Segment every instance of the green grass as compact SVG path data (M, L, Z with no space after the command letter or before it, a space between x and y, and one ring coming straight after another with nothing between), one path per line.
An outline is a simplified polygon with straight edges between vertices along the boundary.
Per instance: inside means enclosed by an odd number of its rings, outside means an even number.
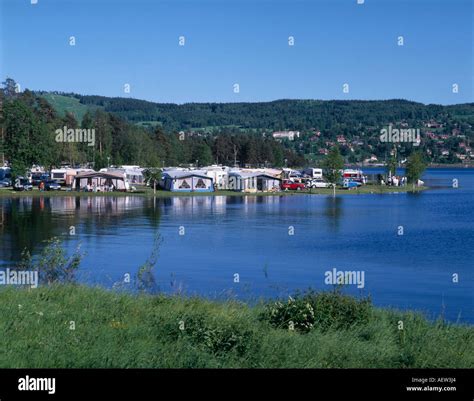
M73 114L78 122L81 122L84 115L88 110L92 111L98 108L98 106L87 106L81 103L77 98L66 96L47 93L47 94L42 95L54 108L58 114L62 117L66 116L66 112L69 112Z
M248 367L257 368L349 368L399 368L412 367L427 368L474 368L474 330L472 326L452 325L441 321L429 322L420 315L370 307L369 318L348 326L331 326L327 320L323 330L317 325L307 334L273 326L263 318L264 305L251 306L235 302L213 302L206 299L124 294L102 289L71 285L57 285L29 290L7 287L0 289L0 368L107 368L130 368L135 367L180 368ZM398 330L398 321L403 321L404 329ZM75 330L71 330L71 321L75 322ZM184 331L178 326L184 321Z
M301 191L260 192L254 193L248 193L225 190L213 192L174 192L159 190L154 194L152 189L143 187L139 187L136 192L99 192L95 193L91 192L64 191L47 191L41 192L35 188L31 191L25 192L20 192L5 188L0 188L0 197L16 197L43 196L47 197L68 196L128 196L169 197L182 196L186 197L193 196L298 196L307 194L318 195L332 195L334 190L320 188ZM405 187L391 187L375 185L369 185L350 190L344 189L336 189L336 195L376 194L395 193L412 192L413 188L411 186ZM416 187L413 192L417 192L428 189L427 187Z

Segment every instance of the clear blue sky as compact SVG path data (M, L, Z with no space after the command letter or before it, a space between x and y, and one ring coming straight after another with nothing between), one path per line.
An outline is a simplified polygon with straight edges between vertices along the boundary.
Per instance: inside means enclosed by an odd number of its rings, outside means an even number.
M11 76L24 88L131 97L163 102L202 102L265 101L285 98L326 99L378 99L401 98L428 103L453 104L473 101L473 9L471 0L366 0L362 6L355 0L271 0L37 0L38 4L30 5L31 0L1 0L0 79ZM131 94L124 93L122 86L127 83L131 85ZM69 46L69 36L76 36L76 46ZM397 36L404 36L404 46L397 46ZM240 84L240 94L233 93L233 83ZM459 84L459 94L452 93L452 83ZM178 39L182 34L186 39L185 46L179 46ZM346 95L342 90L343 83L348 83L350 92ZM288 36L295 37L295 46L288 46Z

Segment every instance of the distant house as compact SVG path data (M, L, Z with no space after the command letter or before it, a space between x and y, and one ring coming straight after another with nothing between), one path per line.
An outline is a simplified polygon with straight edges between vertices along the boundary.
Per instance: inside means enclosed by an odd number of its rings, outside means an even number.
M242 192L275 191L280 189L280 179L272 175L267 173L257 172L253 172L231 171L229 174L229 189Z
M443 124L437 122L432 120L432 121L427 122L423 125L428 128L442 128L443 126Z
M161 186L166 190L174 192L214 192L213 178L208 176L205 172L197 170L170 170L163 172L162 177Z
M340 144L344 144L346 143L346 139L345 139L344 135L338 135L337 138L337 142Z
M296 138L299 138L300 134L300 132L298 131L279 131L277 132L273 132L272 137L273 135L273 138L281 140L282 139L287 139L291 141L292 141Z

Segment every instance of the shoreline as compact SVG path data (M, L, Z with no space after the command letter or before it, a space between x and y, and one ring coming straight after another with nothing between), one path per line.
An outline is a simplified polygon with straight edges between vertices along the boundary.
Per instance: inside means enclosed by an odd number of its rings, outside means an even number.
M253 196L257 197L266 196L290 196L313 195L333 196L333 189L318 188L302 191L257 192L253 193L239 192L227 190L222 190L211 192L173 192L161 190L157 190L155 195L152 189L148 188L133 192L92 192L70 191L47 191L41 192L36 189L29 191L14 191L10 189L1 188L0 191L0 198L48 197L62 197L66 196L79 197L113 197L132 196L152 198L184 197L205 196L227 196L232 197ZM430 187L423 186L414 188L408 185L404 187L396 187L376 185L367 185L356 189L336 189L336 195L358 195L381 194L406 193L422 192L430 189Z

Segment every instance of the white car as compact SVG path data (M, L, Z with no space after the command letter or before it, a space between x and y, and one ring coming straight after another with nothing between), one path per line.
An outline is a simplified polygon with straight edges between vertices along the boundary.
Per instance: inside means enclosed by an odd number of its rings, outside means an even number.
M330 184L326 182L321 179L314 179L309 181L308 180L307 187L310 188L329 188L330 186Z

